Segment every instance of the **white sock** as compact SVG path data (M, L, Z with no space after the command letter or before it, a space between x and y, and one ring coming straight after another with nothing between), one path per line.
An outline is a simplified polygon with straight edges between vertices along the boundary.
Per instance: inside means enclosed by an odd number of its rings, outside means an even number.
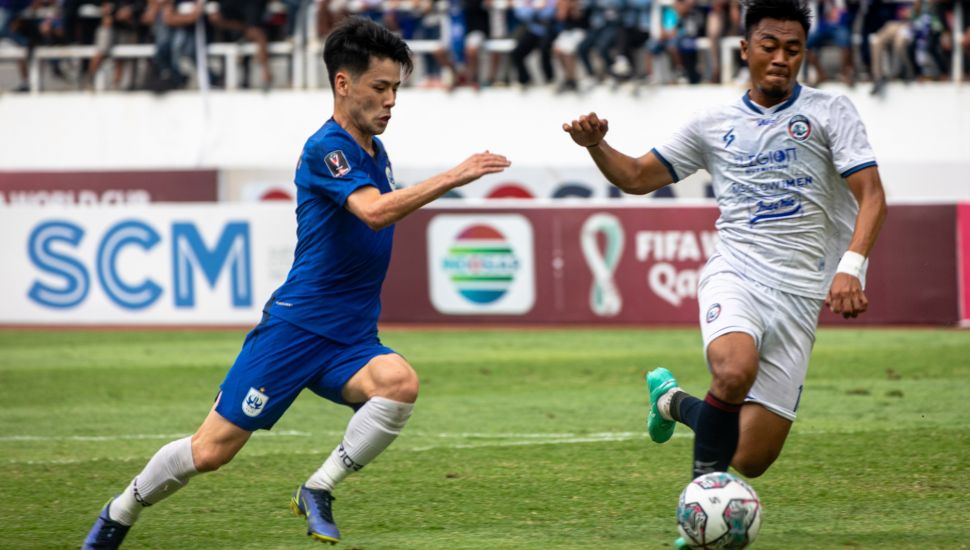
M342 441L318 470L304 484L309 488L333 491L334 487L348 475L359 470L374 459L389 446L402 430L411 414L414 404L399 402L380 397L374 397L367 401L351 418Z
M192 456L191 437L185 437L163 446L150 460L145 467L131 482L128 486L109 506L109 515L111 519L125 525L132 525L137 519L142 509L158 502L172 494L188 483L189 479L197 473Z
M661 395L657 402L657 407L661 417L667 420L673 420L673 419L670 413L670 405L672 398L676 392L684 391L679 388L674 388Z

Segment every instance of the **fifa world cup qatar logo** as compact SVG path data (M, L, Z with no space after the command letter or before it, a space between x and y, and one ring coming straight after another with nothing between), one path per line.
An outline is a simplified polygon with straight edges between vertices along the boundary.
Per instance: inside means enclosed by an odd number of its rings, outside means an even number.
M593 276L593 281L590 293L590 307L597 316L609 317L617 315L622 310L622 300L613 277L623 252L625 236L622 225L614 215L601 213L588 217L582 228L580 240L584 256ZM603 238L604 244L602 251L599 242L601 234Z

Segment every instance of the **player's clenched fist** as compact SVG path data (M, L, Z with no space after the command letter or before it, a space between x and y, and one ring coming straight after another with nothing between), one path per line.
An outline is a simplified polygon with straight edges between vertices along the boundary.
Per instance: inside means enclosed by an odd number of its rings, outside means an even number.
M599 144L604 138L608 130L608 121L605 119L600 119L596 114L591 112L587 115L581 115L578 119L574 120L570 123L563 123L563 131L569 133L574 142L583 147L591 147Z
M834 314L841 314L845 319L854 318L867 310L868 302L858 278L844 273L836 273L830 290L826 298L825 303Z

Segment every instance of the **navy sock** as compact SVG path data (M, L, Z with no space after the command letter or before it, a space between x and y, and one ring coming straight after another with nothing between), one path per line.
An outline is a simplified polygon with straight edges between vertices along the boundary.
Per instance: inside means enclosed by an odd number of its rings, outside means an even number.
M707 473L727 471L737 447L739 435L739 415L741 404L726 403L709 392L697 408L695 424L694 457L692 479Z
M683 391L675 392L671 399L669 410L671 416L674 420L682 423L694 430L696 430L697 421L703 404L703 401Z

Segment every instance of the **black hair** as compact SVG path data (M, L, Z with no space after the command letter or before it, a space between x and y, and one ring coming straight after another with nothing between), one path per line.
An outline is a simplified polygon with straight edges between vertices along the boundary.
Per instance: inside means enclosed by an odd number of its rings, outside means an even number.
M326 39L323 55L331 88L334 86L336 72L342 69L357 77L369 68L371 58L388 59L399 63L404 70L405 75L409 75L413 69L412 52L404 41L384 27L368 19L354 16L342 21Z
M745 11L744 21L745 29L745 38L750 40L751 34L756 26L764 19L774 19L782 21L794 21L799 23L807 35L809 31L811 22L811 11L807 3L802 0L742 0L742 6Z

